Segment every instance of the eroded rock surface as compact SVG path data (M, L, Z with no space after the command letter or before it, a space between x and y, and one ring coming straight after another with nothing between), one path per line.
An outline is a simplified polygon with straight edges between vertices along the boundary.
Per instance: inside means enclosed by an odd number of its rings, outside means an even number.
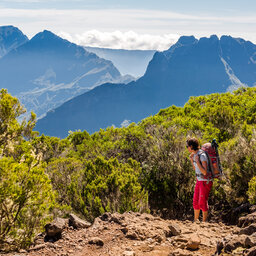
M128 212L123 214L115 213L106 213L96 219L92 225L87 227L76 229L72 226L65 226L61 233L61 238L54 242L45 242L42 238L42 234L38 235L37 242L28 252L23 250L19 253L12 254L18 256L102 256L106 255L111 256L179 256L183 255L188 256L212 256L216 251L217 243L230 236L238 236L242 229L236 226L227 226L222 223L195 223L188 220L184 221L172 220L165 220L149 214L144 214ZM253 239L248 240L246 234L240 234L246 237L242 244L255 244ZM222 251L226 245L222 243L220 247ZM251 249L251 256L254 250Z
M239 218L238 222L238 226L241 227L239 231L236 229L229 235L225 237L220 241L217 244L217 248L215 254L216 255L237 255L252 256L256 256L256 212L251 212L251 213ZM251 211L256 210L254 206L250 208Z

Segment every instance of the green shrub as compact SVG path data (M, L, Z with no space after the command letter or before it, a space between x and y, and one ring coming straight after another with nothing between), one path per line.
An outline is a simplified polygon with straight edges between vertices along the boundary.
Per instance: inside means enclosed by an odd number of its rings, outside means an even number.
M130 159L126 164L119 163L117 159L106 160L102 158L98 158L93 162L90 161L86 163L84 173L83 192L82 197L85 204L85 213L89 218L98 216L106 211L117 212L122 213L129 210L136 211L147 211L147 193L142 189L138 179L141 171L140 165L134 160Z
M112 159L106 160L101 157L99 157L94 160L82 162L74 159L57 159L48 165L47 170L52 180L53 186L59 194L59 202L64 203L70 206L76 211L84 215L87 219L92 220L96 217L107 211L113 212L117 211L122 213L129 210L136 211L147 211L147 192L143 190L139 182L139 179L141 171L140 165L134 160L130 159L126 164L119 163L117 159Z
M254 177L250 180L250 181L248 185L248 189L247 194L249 198L249 202L252 204L256 204L256 176Z
M191 200L193 193L193 186L195 179L194 172L188 157L189 154L185 147L186 143L186 138L182 131L179 128L175 127L153 126L147 125L147 131L151 133L152 138L150 142L147 143L147 149L148 155L146 159L144 159L143 166L143 185L149 193L149 204L151 209L160 210L160 211L165 207L169 213L173 217L182 215L187 209L191 208Z
M82 178L83 164L79 159L68 157L70 158L53 158L49 163L46 168L46 172L51 180L52 185L53 189L57 192L57 199L59 204L63 206L67 206L72 208L79 212L83 211L83 203L80 197L82 186L83 176Z
M7 249L24 248L30 244L34 235L41 230L42 227L50 217L48 214L49 210L54 206L54 196L49 178L45 174L43 169L39 167L33 167L32 164L26 163L18 163L10 158L2 158L0 161L0 217L1 221L0 230L0 245Z

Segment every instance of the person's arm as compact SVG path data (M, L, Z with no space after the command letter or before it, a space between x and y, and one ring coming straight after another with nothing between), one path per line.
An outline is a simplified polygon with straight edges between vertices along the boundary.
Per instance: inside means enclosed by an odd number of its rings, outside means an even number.
M197 165L200 171L203 175L207 175L207 161L204 161L200 162L199 157L197 154L195 161L196 160Z
M189 157L190 157L190 160L192 164L194 171L195 169L195 165L194 167L193 159L194 153L191 153Z

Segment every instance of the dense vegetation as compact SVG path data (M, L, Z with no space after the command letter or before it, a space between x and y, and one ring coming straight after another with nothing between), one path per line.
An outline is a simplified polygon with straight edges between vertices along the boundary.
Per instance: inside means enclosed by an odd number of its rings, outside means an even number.
M184 107L173 106L160 111L157 115L146 118L138 124L132 123L128 127L118 128L110 127L90 135L85 131L72 131L66 139L38 135L33 129L36 116L32 113L29 121L17 122L18 118L24 111L17 99L8 94L6 90L0 91L0 220L0 246L6 248L26 247L47 221L54 216L73 211L90 220L106 211L147 211L156 212L171 217L184 217L191 212L193 189L195 178L185 145L187 137L196 136L203 143L215 138L219 143L222 163L226 178L215 181L210 200L211 210L225 212L243 203L256 203L256 131L256 88L241 88L233 93L217 94L190 98Z

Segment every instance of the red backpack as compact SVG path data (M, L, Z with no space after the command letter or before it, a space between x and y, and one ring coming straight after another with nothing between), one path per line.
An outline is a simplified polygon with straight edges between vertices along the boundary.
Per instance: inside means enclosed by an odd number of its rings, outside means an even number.
M221 167L219 155L218 150L218 145L215 139L212 139L214 140L210 143L204 143L206 144L202 145L201 150L206 153L208 160L208 172L211 172L211 177L214 178L220 178L223 174L222 167Z

